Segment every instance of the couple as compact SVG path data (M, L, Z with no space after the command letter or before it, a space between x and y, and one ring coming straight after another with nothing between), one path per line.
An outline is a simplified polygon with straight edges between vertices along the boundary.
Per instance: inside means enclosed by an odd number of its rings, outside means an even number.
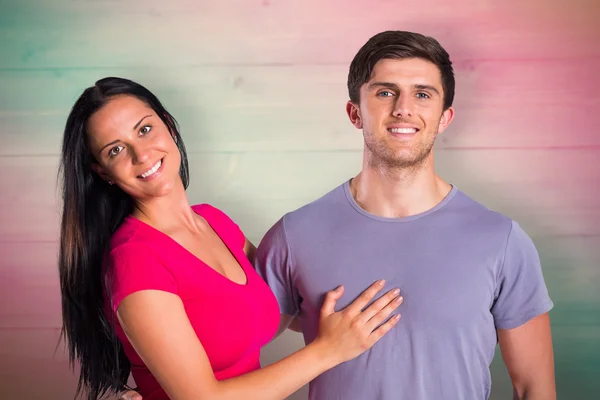
M103 78L81 95L67 119L62 151L64 209L61 229L60 268L64 331L71 359L81 363L80 386L92 400L105 392L123 390L131 371L140 392L126 392L124 398L163 399L283 399L310 381L310 400L351 399L488 399L491 391L490 365L498 342L518 399L547 400L555 399L554 364L548 311L552 308L535 245L518 223L479 204L435 173L432 147L437 136L453 121L454 73L448 54L435 39L411 32L389 31L372 36L356 55L349 68L347 114L354 127L364 132L363 168L359 174L313 202L280 218L255 249L228 215L208 204L190 205L187 198L188 170L185 148L174 119L148 90L130 81L116 78ZM264 369L259 366L260 348L288 327L303 332L307 346Z

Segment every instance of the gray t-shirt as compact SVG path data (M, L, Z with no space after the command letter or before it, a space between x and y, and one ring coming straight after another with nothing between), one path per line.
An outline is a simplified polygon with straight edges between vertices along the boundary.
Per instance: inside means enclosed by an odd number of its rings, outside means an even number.
M544 282L538 254L532 241L516 222L479 204L454 187L444 200L431 210L405 218L386 218L373 215L360 208L351 195L348 181L319 199L285 215L268 232L259 245L256 256L256 269L276 295L282 314L297 315L301 318L305 342L309 343L316 337L320 310L325 293L341 284L345 286L344 296L337 302L336 311L346 306L377 279L385 279L387 283L382 293L395 287L401 288L404 302L397 310L403 317L394 328L367 352L322 374L310 383L309 396L311 400L395 400L399 399L440 400L488 400L491 389L490 366L497 342L496 329L514 328L551 309L553 305Z

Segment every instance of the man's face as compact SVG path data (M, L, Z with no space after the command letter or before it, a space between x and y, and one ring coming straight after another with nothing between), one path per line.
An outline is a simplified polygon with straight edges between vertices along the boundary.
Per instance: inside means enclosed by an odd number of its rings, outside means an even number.
M397 169L416 166L423 162L430 156L436 135L446 129L453 117L454 112L452 108L443 111L444 96L439 68L434 64L426 60L417 58L407 59L382 59L375 65L370 79L360 88L360 105L348 102L347 111L351 121L356 128L363 130L367 159L376 165Z

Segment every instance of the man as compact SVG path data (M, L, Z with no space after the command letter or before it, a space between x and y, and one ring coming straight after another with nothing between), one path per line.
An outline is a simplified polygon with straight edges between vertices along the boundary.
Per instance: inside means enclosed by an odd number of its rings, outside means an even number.
M404 302L400 309L402 318L396 327L367 352L322 374L309 385L310 400L414 400L488 400L491 389L490 366L498 342L513 383L515 398L531 400L552 400L556 398L553 353L548 312L553 306L545 285L537 252L532 241L516 222L484 207L439 177L434 170L433 146L436 136L444 131L453 120L454 74L448 54L435 39L411 32L389 31L375 35L359 50L351 64L348 79L349 100L345 108L351 122L364 136L363 168L359 174L317 200L282 217L267 233L257 249L254 265L278 298L282 317L282 330L291 325L300 326L307 344L316 337L320 308L325 292L342 284L346 290L336 306L340 310L359 295L362 289L381 276L391 287L401 287Z
M383 277L390 285L401 287L404 303L400 308L402 318L398 326L368 352L323 374L310 383L310 400L488 399L491 391L490 365L498 342L518 399L547 400L555 399L553 350L548 312L553 306L545 285L537 252L532 241L516 222L484 207L439 177L434 170L433 146L437 135L443 132L453 120L454 74L448 54L435 39L411 32L389 31L375 35L359 50L351 64L348 79L349 100L345 108L352 124L364 133L363 167L359 174L317 200L282 217L268 232L257 249L255 265L278 299L284 325L298 317L306 343L313 340L317 332L319 311L324 293L340 284L345 285L345 293L336 306L342 309L377 277Z

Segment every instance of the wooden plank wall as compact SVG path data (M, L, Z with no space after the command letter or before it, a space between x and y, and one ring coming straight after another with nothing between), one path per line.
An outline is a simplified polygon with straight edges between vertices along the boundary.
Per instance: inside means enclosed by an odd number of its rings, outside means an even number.
M374 33L388 29L415 30L438 38L454 59L457 77L456 120L437 142L437 167L442 175L481 202L518 220L535 240L543 260L546 279L556 306L552 314L556 355L559 399L587 399L600 391L600 213L598 195L600 137L597 133L597 117L600 104L600 59L599 32L600 4L595 0L505 0L406 0L315 0L295 1L273 0L129 0L0 0L0 135L0 255L0 399L70 399L76 382L60 346L55 353L60 325L60 304L56 263L59 212L56 181L58 155L65 118L77 95L98 78L109 75L124 76L141 82L154 91L179 121L189 152L192 175L189 193L192 202L210 202L230 213L255 243L283 213L311 201L360 170L362 137L344 117L346 70L354 53ZM264 350L265 364L282 357L302 344L299 335L286 334ZM493 363L494 385L493 399L509 398L510 384L499 356ZM306 399L306 387L290 399Z

